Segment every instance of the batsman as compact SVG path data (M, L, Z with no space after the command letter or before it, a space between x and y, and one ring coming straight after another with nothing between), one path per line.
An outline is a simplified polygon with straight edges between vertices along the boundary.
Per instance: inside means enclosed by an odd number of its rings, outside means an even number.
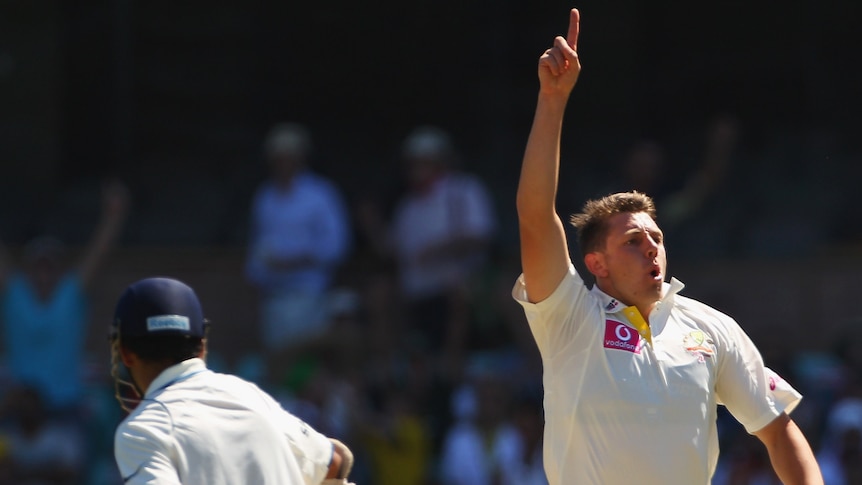
M254 384L234 376L210 371L205 362L209 327L196 293L188 285L175 279L156 277L141 280L131 285L122 293L117 304L111 334L113 364L112 369L121 404L129 413L117 429L115 436L115 458L125 484L194 485L247 485L251 484L344 485L353 463L353 453L340 441L326 437L283 409L273 398Z

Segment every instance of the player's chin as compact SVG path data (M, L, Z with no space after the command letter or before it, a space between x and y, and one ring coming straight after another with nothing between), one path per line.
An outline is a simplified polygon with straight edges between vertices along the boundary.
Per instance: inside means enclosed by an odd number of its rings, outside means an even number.
M649 291L656 299L660 299L662 295L663 287L663 282L661 279L655 280L655 279L649 282Z

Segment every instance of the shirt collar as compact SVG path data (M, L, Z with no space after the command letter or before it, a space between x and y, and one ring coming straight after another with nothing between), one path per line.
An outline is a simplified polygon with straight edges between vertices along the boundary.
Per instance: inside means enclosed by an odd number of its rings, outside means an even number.
M599 289L598 285L593 284L591 292L600 302L604 310L608 313L616 313L624 309L626 305L614 298L608 295ZM663 282L662 297L660 302L664 302L684 288L684 284L679 280L672 277L669 282Z
M151 395L177 381L192 375L203 371L207 369L204 361L199 358L192 358L169 367L161 372L158 377L152 381L145 394L145 398L151 398Z

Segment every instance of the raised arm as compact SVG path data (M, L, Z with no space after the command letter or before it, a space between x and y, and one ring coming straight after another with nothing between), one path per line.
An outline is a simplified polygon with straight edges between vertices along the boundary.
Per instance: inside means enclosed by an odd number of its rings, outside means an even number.
M540 57L538 68L540 87L534 118L524 155L517 195L522 267L528 297L531 302L537 302L549 297L567 272L570 261L564 227L555 207L559 171L561 130L563 117L569 96L577 81L580 71L580 65L576 49L579 30L579 13L577 9L571 9L567 38L558 35L554 40L554 45Z
M109 250L116 241L126 217L128 202L128 189L118 181L112 181L107 183L103 189L102 200L102 210L100 220L80 262L78 269L82 284L86 287L90 282L95 272Z

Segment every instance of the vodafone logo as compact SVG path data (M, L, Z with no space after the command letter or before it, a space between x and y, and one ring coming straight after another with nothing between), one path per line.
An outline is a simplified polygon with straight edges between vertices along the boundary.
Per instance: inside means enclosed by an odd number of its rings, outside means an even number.
M632 336L632 331L626 326L622 324L617 324L615 330L615 334L617 338L623 341L627 341L631 340Z
M621 322L608 319L606 322L606 329L603 342L604 348L626 351L632 353L639 354L643 345L643 340L640 336L640 334Z

